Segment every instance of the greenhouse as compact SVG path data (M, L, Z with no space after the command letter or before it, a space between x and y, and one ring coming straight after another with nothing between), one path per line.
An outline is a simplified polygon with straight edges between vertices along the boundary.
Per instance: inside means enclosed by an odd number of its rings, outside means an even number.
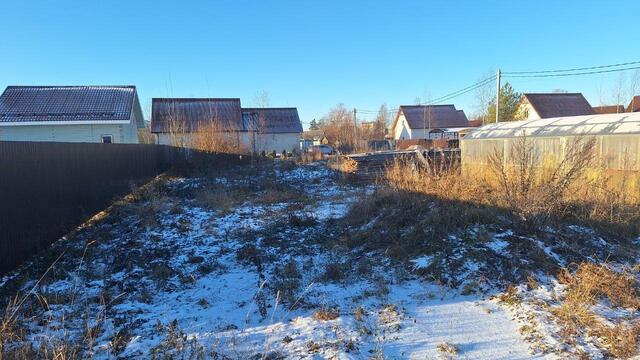
M594 158L598 160L595 164L608 170L628 172L636 172L640 170L640 113L623 113L617 114L589 115L495 123L478 128L469 133L461 139L461 157L463 172L471 175L475 172L480 171L487 165L492 154L498 154L509 165L515 165L514 155L510 155L518 142L522 143L524 135L531 148L538 165L551 165L563 160L568 148L581 139L596 139Z

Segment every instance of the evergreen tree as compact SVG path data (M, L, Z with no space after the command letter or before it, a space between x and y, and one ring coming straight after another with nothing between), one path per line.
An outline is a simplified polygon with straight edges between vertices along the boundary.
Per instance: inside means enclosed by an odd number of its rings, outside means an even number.
M521 93L516 92L513 88L510 83L506 82L501 88L500 93L499 122L520 120L526 118L526 114L519 111L519 102L521 97ZM494 123L496 120L495 97L489 104L485 123Z

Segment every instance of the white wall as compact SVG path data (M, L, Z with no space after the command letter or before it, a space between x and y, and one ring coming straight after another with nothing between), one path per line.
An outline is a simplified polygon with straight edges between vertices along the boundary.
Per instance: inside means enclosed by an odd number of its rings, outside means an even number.
M137 128L135 122L130 121L128 124L91 124L83 125L79 124L67 125L42 125L0 126L0 141L40 141L63 142L83 142L98 143L102 142L102 135L112 135L112 139L113 143L138 143Z
M274 150L279 153L283 150L290 151L294 149L299 150L300 144L301 134L297 133L256 134L252 132L240 132L235 134L241 143L250 152L255 146L256 152L270 152ZM192 134L188 133L172 135L165 133L156 134L157 143L163 145L169 145L190 147L192 143Z
M397 140L403 139L405 140L412 139L412 135L411 130L408 125L405 116L401 113L398 118L394 131L394 139Z

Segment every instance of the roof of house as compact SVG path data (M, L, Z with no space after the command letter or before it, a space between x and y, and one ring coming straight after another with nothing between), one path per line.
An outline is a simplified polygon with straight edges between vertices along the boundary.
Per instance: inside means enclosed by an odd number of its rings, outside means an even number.
M152 109L151 132L156 133L179 132L191 132L202 126L216 126L222 131L247 131L252 130L251 123L251 119L243 118L239 98L152 98Z
M628 112L639 112L640 110L640 95L637 95L633 97L628 106L626 110Z
M597 114L611 114L624 113L626 108L622 105L607 105L605 106L599 106L593 107L594 112Z
M303 132L303 139L308 139L319 140L325 137L325 133L323 130L319 129L317 130L307 130Z
M594 114L594 110L581 93L525 93L522 96L533 108L541 118L548 118L569 116L588 115Z
M140 111L139 122L143 121L140 109L135 86L8 86L0 97L0 124L5 123L90 122L128 121L131 117L133 111Z
M396 116L392 129L395 127L400 114L404 114L408 124L411 129L436 128L454 128L469 127L469 123L464 111L456 109L454 105L401 105Z
M465 136L462 140L494 139L518 137L524 135L534 137L575 136L611 135L632 134L640 134L640 113L622 113L620 114L584 115L580 116L561 117L533 120L529 120L494 123L475 129Z
M241 108L244 116L250 115L255 116L256 124L262 133L302 133L303 129L298 115L297 108Z

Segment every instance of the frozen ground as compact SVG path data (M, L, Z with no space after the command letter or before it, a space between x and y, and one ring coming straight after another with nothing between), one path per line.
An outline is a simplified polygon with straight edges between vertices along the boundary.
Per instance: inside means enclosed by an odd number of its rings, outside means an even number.
M423 272L435 259L427 255L417 257L408 265L394 263L374 252L347 251L337 246L335 238L349 236L340 220L355 200L371 192L373 188L344 184L322 164L232 172L214 177L160 179L140 196L123 202L52 247L52 254L6 277L2 297L19 289L26 301L15 309L25 336L13 342L13 347L31 343L35 348L62 346L73 347L77 357L112 358L205 358L228 359L326 358L349 359L389 358L416 359L452 358L471 359L525 359L558 357L550 332L538 331L542 340L522 331L523 324L540 317L530 308L508 306L489 295L495 294L491 287L478 292L455 289L424 280ZM511 242L504 240L514 234L508 231L494 234L482 249L506 256ZM465 261L459 284L482 265ZM42 279L49 263L65 252Z

